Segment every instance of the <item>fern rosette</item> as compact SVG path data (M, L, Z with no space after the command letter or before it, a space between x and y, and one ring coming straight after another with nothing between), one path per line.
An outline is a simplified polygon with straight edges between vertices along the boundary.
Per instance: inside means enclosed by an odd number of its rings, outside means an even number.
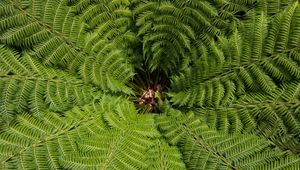
M300 9L297 1L283 0L211 1L205 0L1 0L0 6L0 169L154 169L201 169L205 170L216 169L288 169L295 170L300 169L300 33Z

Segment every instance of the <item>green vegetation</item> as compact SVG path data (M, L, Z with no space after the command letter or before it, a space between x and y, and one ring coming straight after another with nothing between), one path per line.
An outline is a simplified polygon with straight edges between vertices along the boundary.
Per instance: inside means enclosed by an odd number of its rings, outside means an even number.
M181 169L232 169L236 170L249 169L257 170L300 169L300 9L297 1L285 0L0 0L0 169L46 169L102 169L151 169L155 170L166 169L174 170Z

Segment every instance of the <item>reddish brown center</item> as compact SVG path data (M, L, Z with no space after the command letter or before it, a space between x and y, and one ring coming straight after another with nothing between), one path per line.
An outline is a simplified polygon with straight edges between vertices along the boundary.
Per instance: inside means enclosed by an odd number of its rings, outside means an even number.
M146 107L150 112L157 111L158 107L158 102L156 97L155 94L156 93L158 92L161 93L161 87L160 85L156 85L158 86L154 89L151 88L145 89L142 91L139 99L139 105L142 107Z

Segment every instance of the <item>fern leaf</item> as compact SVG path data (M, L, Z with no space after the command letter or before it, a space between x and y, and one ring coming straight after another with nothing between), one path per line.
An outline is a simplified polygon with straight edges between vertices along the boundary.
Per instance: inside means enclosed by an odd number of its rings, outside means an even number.
M147 162L149 162L148 165L147 169L170 169L168 168L175 169L185 169L185 164L182 162L181 157L182 157L179 151L175 147L169 146L166 142L158 140L154 142L154 144L147 152L148 157Z
M257 168L261 166L271 166L274 168L292 168L300 166L298 162L299 158L293 155L283 156L281 151L270 151L268 148L273 146L270 142L252 135L231 135L221 134L209 129L205 126L201 125L200 121L195 118L192 114L184 115L173 115L173 119L170 120L170 116L162 116L158 119L160 127L164 130L164 134L172 144L180 143L181 152L183 153L185 163L187 164L188 168L193 169L197 168L204 169L232 168L234 169L243 167L243 164L239 164L242 162L247 162L247 168ZM279 160L288 162L282 165L275 163ZM174 120L176 119L181 121L179 122ZM176 128L176 133L173 133ZM266 156L269 159L265 160ZM170 114L172 115L172 110Z

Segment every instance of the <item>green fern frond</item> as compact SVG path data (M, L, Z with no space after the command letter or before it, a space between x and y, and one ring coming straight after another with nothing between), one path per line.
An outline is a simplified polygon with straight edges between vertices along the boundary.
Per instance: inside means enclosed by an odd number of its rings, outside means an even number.
M229 107L216 109L212 108L199 109L198 112L200 116L209 126L221 131L224 131L228 133L241 132L260 134L274 142L278 146L282 148L290 149L298 154L299 150L293 147L299 143L297 136L299 135L300 121L299 117L297 114L299 95L299 83L293 82L294 83L282 85L284 86L267 95L256 94L243 96L241 99L234 103Z
M266 46L266 52L270 54L272 54L277 52L281 52L287 48L288 39L292 22L292 18L293 18L294 22L295 22L299 19L291 17L293 16L298 4L299 3L295 2L288 8L284 11L280 13L277 14L273 20L271 29L268 31L270 32L267 39Z
M82 105L91 100L91 97L85 93L93 93L93 89L90 89L79 80L65 72L46 67L37 62L34 58L28 55L20 56L15 52L3 46L0 46L0 52L1 76L0 80L1 84L0 88L2 93L0 95L2 99L0 104L1 110L2 121L11 121L15 113L21 113L25 111L30 111L37 115L41 115L44 111L45 113L47 106L50 111L64 111L69 109L72 104Z
M147 150L148 147L154 144L148 137L158 137L159 135L155 128L153 116L141 115L136 115L136 110L132 104L119 99L109 98L102 98L101 105L98 111L103 112L103 119L109 128L88 140L79 142L79 152L72 152L61 159L61 162L65 168L71 169L94 168L102 168L106 169L109 168L116 169L120 168L133 169L145 168L150 165L146 162ZM116 104L119 106L117 108L113 108Z
M81 49L83 43L84 25L80 24L79 19L75 17L70 8L66 6L66 1L60 1L58 4L55 0L47 1L47 3L35 0L29 1L29 0L22 3L24 4L28 3L26 8L19 5L18 3L11 1L6 4L5 3L1 5L5 8L10 8L10 11L5 11L6 18L2 18L0 22L8 23L6 28L0 31L0 38L3 43L19 47L27 47L33 49L32 54L41 59L45 64L52 65L60 65L65 66L75 61L76 61L76 68L80 64L78 60L83 60L76 57L80 56L76 50ZM31 9L31 5L37 8Z
M145 167L149 165L145 162L147 147L152 146L152 142L149 137L154 137L159 135L155 128L153 116L147 116L147 115L136 117L135 108L123 99L116 100L111 97L102 97L99 103L93 103L82 108L77 107L65 113L63 118L55 113L46 113L41 119L37 119L27 114L17 116L17 122L2 130L6 131L0 135L0 141L1 164L2 168L17 168L25 167L29 168L36 167L42 169L49 167L61 169L61 167L75 169L81 167L124 167L137 169L139 167ZM112 126L107 127L106 122L113 120L108 120L108 117L112 118L112 114L119 115L129 125L120 127ZM114 106L118 103L121 107L111 110L115 113L110 114L103 107L107 107L107 104ZM102 163L94 164L92 160L102 160ZM133 127L129 120L137 124ZM141 130L142 127L146 129L143 133ZM139 123L133 121L133 119L139 120ZM149 132L149 128L153 129L152 133ZM82 156L87 157L89 158L85 160ZM81 161L76 163L81 156ZM89 138L89 140L84 139Z
M89 139L90 140L80 142L79 145L80 152L70 153L61 159L61 162L64 168L69 169L84 169L88 168L93 169L119 169L123 168L130 169L136 169L148 167L145 161L146 146L151 144L150 140L133 132L124 130L123 131L111 130L106 130L97 136Z
M262 11L271 16L280 12L286 8L291 2L292 1L284 0L279 1L269 0L262 0L257 3L257 7L256 9L260 12Z
M275 39L271 39L272 35L277 35L275 29L279 28L281 24L275 25L270 25L270 30L267 34L267 20L264 14L257 16L253 13L253 18L246 22L245 26L241 28L241 32L245 31L244 35L236 31L229 40L221 37L217 44L213 43L203 51L199 50L201 58L195 61L194 66L189 68L189 73L179 77L173 84L174 91L169 93L176 101L172 99L174 104L185 105L189 102L189 108L197 104L196 98L204 99L204 106L218 106L222 100L222 96L225 96L225 91L220 89L224 88L224 84L231 84L230 90L238 86L238 84L243 84L240 89L235 91L231 90L229 94L232 99L239 96L238 91L247 91L251 92L256 91L270 92L276 88L274 81L275 79L278 85L285 82L299 78L299 71L297 49L281 51L277 51L277 53L270 56L268 54L270 42L275 43ZM274 24L278 15L286 15L292 18L290 13L295 10L297 4L293 4L290 8L291 12L287 10L275 16ZM293 26L297 19L295 16L294 19L287 24ZM284 32L290 30L290 26L280 28ZM174 89L183 89L184 93L176 95L181 92ZM237 45L238 39L242 39L241 45ZM192 93L199 97L189 97ZM215 96L213 105L211 95ZM206 51L211 51L209 56ZM201 101L198 106L203 106ZM181 88L181 84L185 87ZM204 73L200 71L205 70ZM178 84L175 82L182 82ZM184 76L188 76L186 79ZM211 83L215 85L213 87ZM204 90L202 86L205 86ZM205 96L203 93L205 90Z
M176 144L180 146L184 161L189 169L211 169L228 168L233 169L246 168L255 169L259 168L266 169L269 167L276 168L294 168L300 166L298 157L294 155L286 155L281 151L277 150L273 151L269 149L273 145L268 141L253 135L249 135L235 134L231 135L219 133L208 128L204 125L201 125L201 122L191 114L183 115L179 113L175 114L170 111L169 116L163 115L158 118L159 127L163 130L164 136L168 139L171 144ZM286 163L279 164L281 161Z
M87 57L80 70L80 73L83 78L85 82L91 82L100 87L104 90L110 89L114 92L122 91L128 94L132 93L131 89L125 85L132 78L134 74L132 66L126 60L124 54L122 54L122 51L112 51L114 52L104 53L107 55L99 54L98 58L92 57L88 58Z
M175 170L185 169L186 167L184 163L181 159L182 156L181 155L179 151L173 146L169 146L166 142L158 140L157 140L151 148L147 151L148 159L148 165L147 169L154 169L152 170L161 169L177 169Z
M17 118L17 122L5 128L5 132L0 135L0 137L1 169L26 169L34 167L40 169L45 169L49 168L60 169L62 168L59 162L59 158L69 152L77 150L75 141L79 138L83 138L90 134L89 128L92 127L92 124L99 126L103 125L101 119L97 119L97 116L92 112L96 111L82 110L75 109L76 108L66 114L67 118L60 117L53 113L48 113L40 120L26 114L20 115ZM70 115L76 115L76 118ZM81 112L81 116L77 114Z
M169 56L163 58L171 58L178 55L188 55L191 51L191 44L198 39L203 40L209 43L212 37L223 34L216 25L220 24L215 20L214 22L214 17L219 17L217 12L218 8L216 4L207 2L185 1L187 2L175 1L174 2L168 1L164 1L162 2L154 2L140 3L135 10L134 15L137 16L137 26L140 26L138 35L142 37L144 46L143 51L157 56L157 51L166 51L163 49L168 49L172 48L172 45L160 46L161 50L157 49L160 47L155 48L155 50L148 50L154 45L148 45L156 42L169 41L173 44L181 44L175 49L179 50L170 56L164 53L160 53L161 56ZM178 58L173 59L173 61L169 59L165 61L160 57L154 57L146 60L152 60L151 64L152 70L153 70L161 65L165 65L170 71L174 66L170 65L169 62L177 62ZM177 37L175 40L170 37ZM150 39L155 42L149 42Z

